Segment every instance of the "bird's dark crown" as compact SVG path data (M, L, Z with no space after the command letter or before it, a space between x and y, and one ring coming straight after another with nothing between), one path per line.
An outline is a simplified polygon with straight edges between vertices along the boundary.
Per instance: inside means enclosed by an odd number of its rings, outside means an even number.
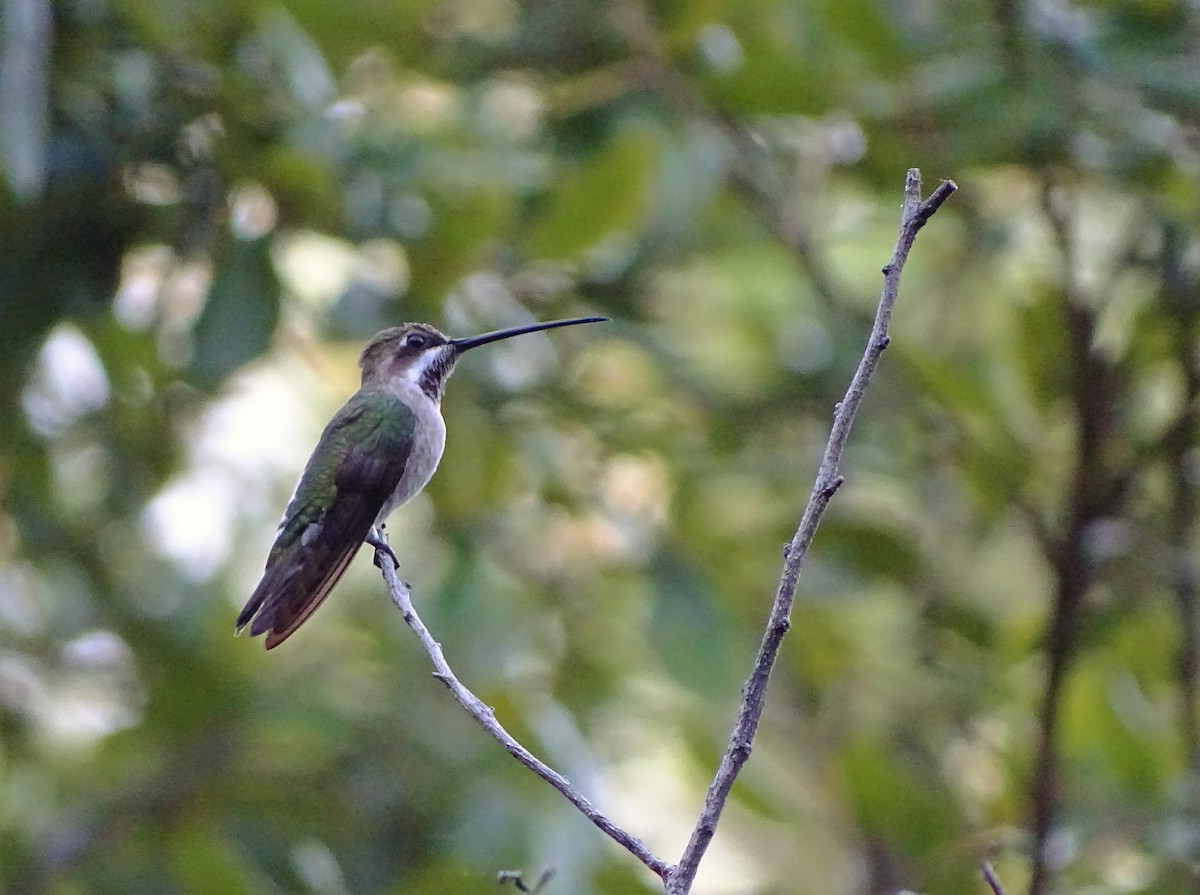
M379 381L412 368L417 360L435 349L450 344L449 338L433 326L422 323L407 323L383 330L375 335L363 350L359 363L362 370L362 382ZM432 364L420 364L419 385L432 399L439 400L447 378L457 358L455 351L440 352Z
M393 359L417 357L431 348L447 344L449 340L445 335L431 325L420 323L407 323L380 331L371 339L362 352L359 363L365 380L377 372L384 361Z

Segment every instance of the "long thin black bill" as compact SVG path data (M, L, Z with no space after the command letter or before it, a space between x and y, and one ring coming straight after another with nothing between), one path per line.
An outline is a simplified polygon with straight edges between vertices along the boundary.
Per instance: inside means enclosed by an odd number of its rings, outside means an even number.
M524 334L568 326L607 321L608 317L592 316L539 323L496 331L472 337L451 340L449 344L455 347L460 352L465 351L492 342Z

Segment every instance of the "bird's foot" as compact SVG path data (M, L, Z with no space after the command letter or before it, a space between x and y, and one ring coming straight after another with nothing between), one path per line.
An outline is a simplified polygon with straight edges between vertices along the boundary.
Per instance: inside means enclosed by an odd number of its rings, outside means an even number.
M390 558L395 569L398 570L400 565L397 556L387 542L383 524L372 528L364 542L376 549L374 564L378 567L382 568L380 553L384 553Z

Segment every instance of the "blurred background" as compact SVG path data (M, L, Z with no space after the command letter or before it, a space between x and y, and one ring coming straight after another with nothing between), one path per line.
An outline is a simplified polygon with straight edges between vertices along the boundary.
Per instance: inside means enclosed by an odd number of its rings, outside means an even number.
M15 893L440 893L495 892L498 870L557 871L546 894L655 893L659 882L486 737L444 692L364 553L323 609L278 651L232 635L235 616L259 577L280 514L322 426L357 385L357 352L377 328L422 319L458 336L551 317L603 312L614 321L495 345L467 356L446 393L447 453L427 492L392 518L390 538L424 616L459 674L521 739L668 861L679 858L726 739L834 409L860 356L895 235L906 168L962 185L922 234L905 275L889 347L850 440L843 487L816 538L757 743L694 888L696 893L981 893L978 863L990 856L1010 893L1194 891L1200 865L1197 542L1200 267L1200 7L1190 0L747 1L397 0L5 0L0 53L0 890Z

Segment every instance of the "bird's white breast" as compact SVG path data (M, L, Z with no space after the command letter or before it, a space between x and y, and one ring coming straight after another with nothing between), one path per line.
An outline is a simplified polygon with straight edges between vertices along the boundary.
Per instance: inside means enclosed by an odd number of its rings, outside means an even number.
M407 378L398 378L388 383L389 387L407 404L417 417L410 455L399 483L381 510L376 521L381 524L397 508L419 493L427 484L436 470L444 451L446 430L439 406Z

